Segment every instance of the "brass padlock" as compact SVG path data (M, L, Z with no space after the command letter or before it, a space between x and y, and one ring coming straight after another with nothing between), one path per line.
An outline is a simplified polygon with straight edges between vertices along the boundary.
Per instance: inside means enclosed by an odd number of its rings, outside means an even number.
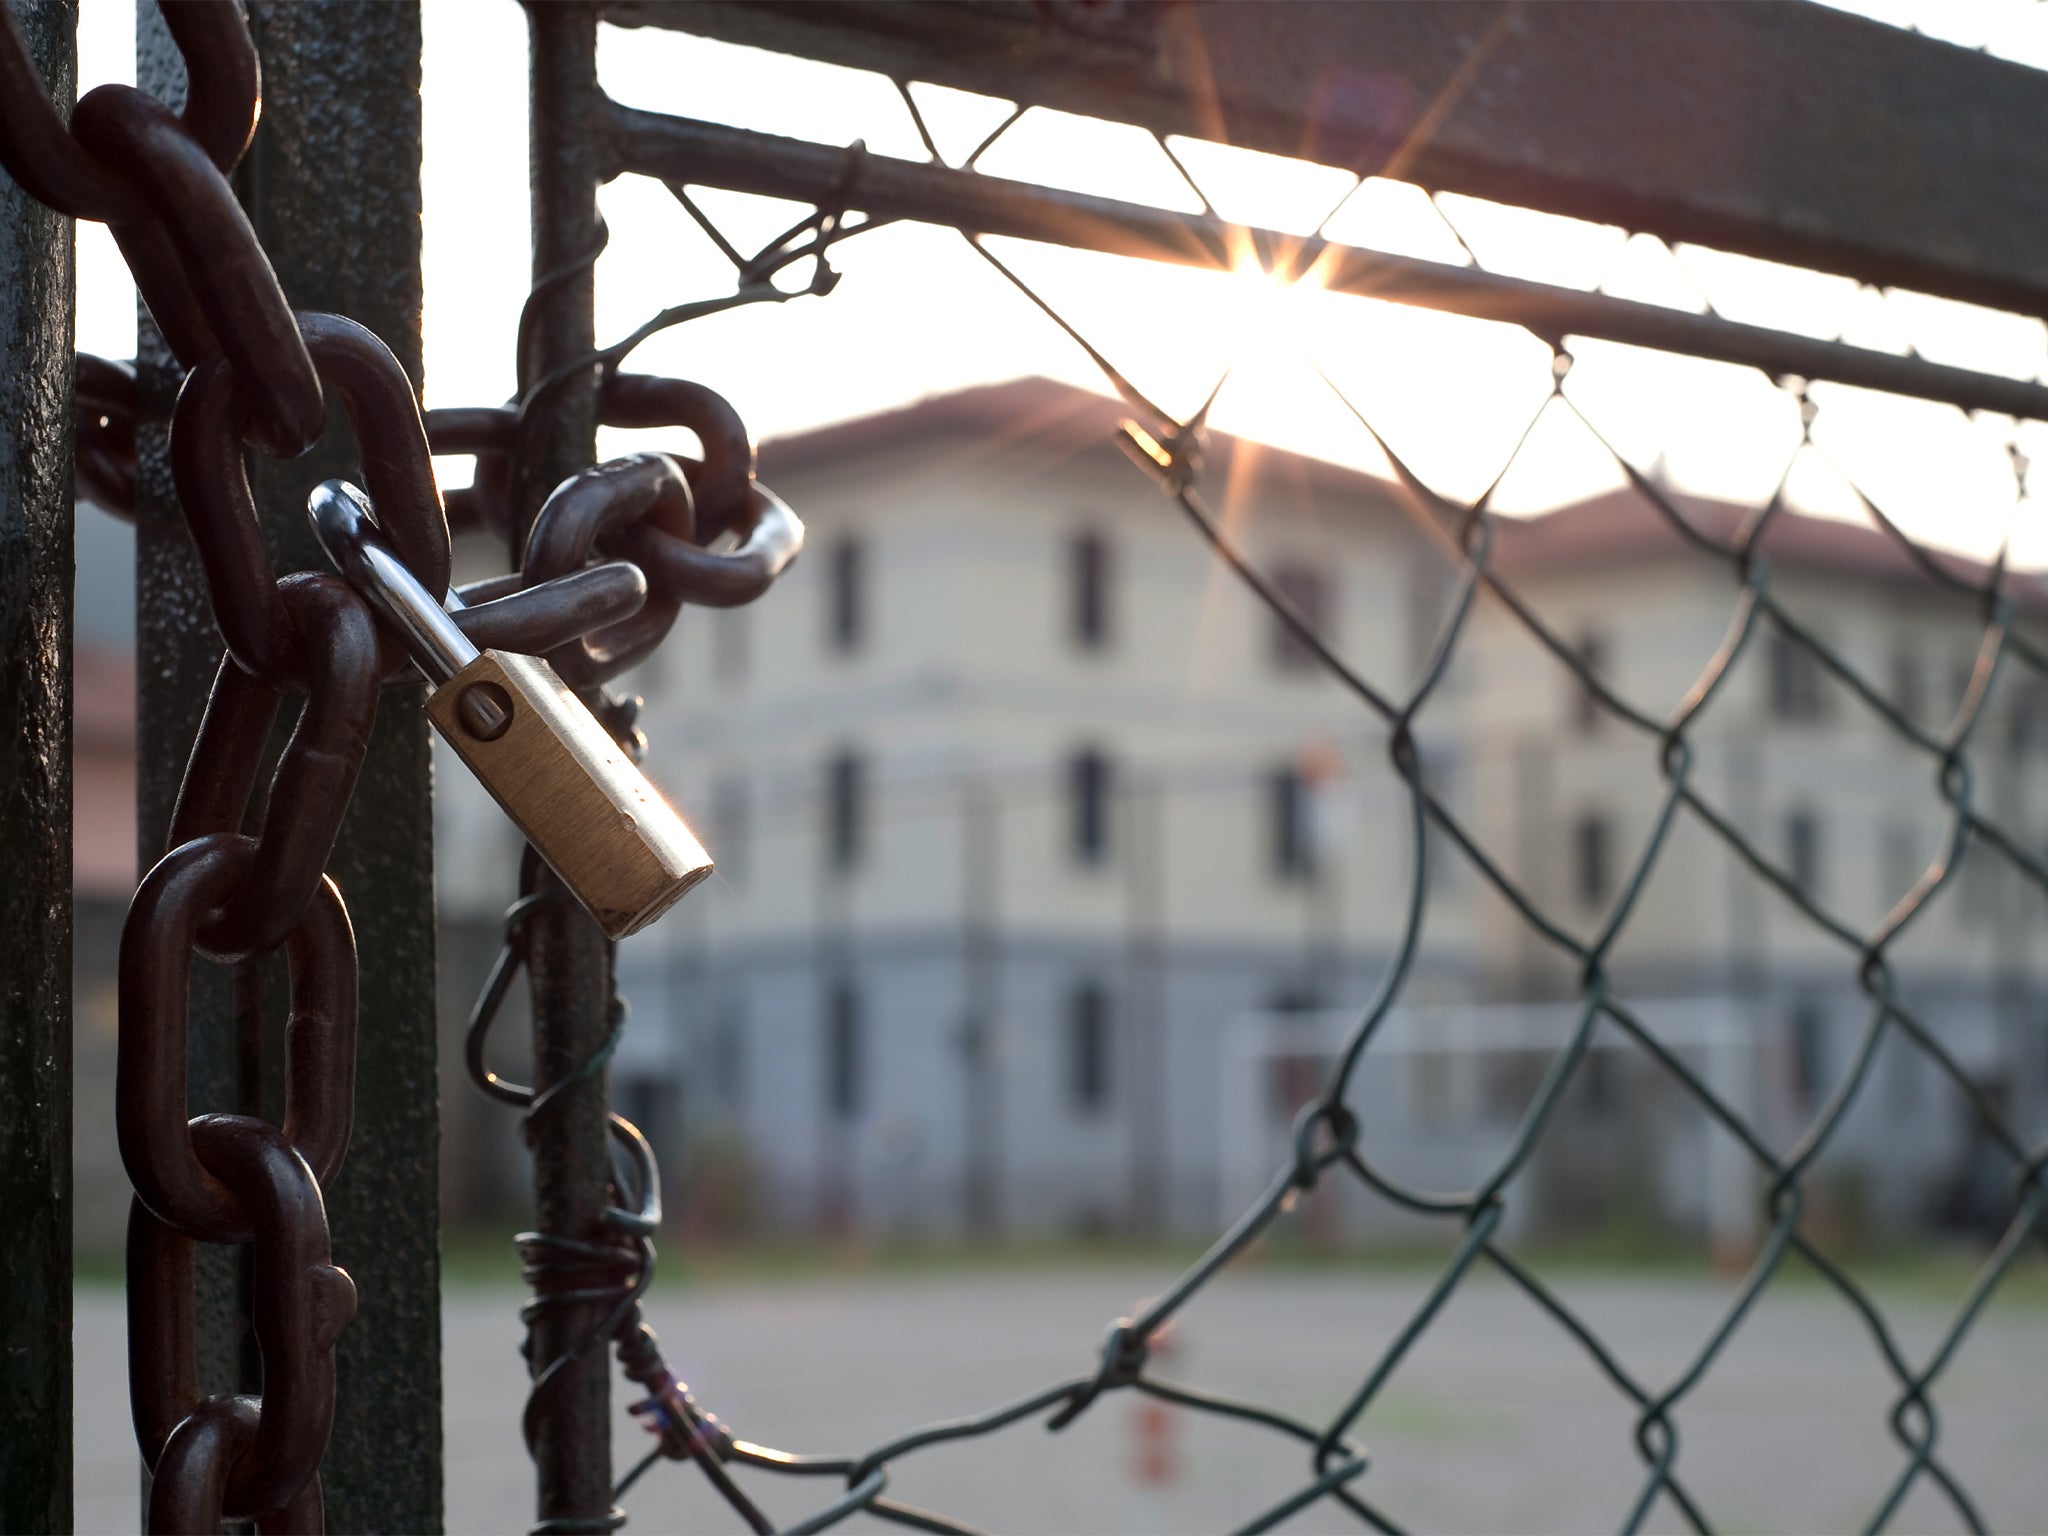
M376 611L395 626L433 690L425 703L430 721L611 939L643 929L713 871L712 862L696 837L551 667L537 657L477 648L384 541L363 493L343 480L329 480L312 492L308 512L331 559Z

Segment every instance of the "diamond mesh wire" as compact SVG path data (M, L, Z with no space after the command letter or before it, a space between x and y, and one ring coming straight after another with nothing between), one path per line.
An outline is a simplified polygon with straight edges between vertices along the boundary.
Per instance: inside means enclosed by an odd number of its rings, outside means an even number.
M1356 1427L1461 1286L1487 1268L1519 1290L1633 1407L1640 1484L1619 1525L1635 1531L1662 1505L1692 1530L1710 1528L1680 1464L1679 1415L1792 1255L1810 1264L1864 1326L1893 1386L1883 1417L1901 1456L1874 1489L1867 1526L1884 1529L1917 1485L1932 1486L1970 1530L1986 1528L1980 1509L1944 1455L1936 1390L2016 1259L2043 1234L2045 1145L2029 1145L1996 1094L1982 1086L1902 989L1892 954L1950 888L1965 854L2003 862L2034 890L2048 894L2048 871L2022 831L1994 819L1979 789L1978 750L1987 697L2006 668L2048 682L2048 654L2018 623L2029 583L2007 572L2004 552L1986 569L1930 551L1845 476L1869 521L1901 550L1925 586L1975 613L1982 632L1966 695L1946 728L1933 731L1786 602L1767 547L1797 458L1824 453L1812 436L1819 409L1803 380L1774 381L1797 405L1801 432L1774 490L1732 531L1710 525L1612 443L1570 387L1574 361L1562 338L1551 338L1551 386L1489 486L1470 501L1436 491L1326 373L1322 378L1390 463L1414 516L1453 555L1460 579L1422 676L1398 694L1368 681L1288 600L1214 514L1202 491L1200 440L1215 390L1194 416L1179 420L1147 399L1080 328L975 236L964 240L1083 348L1135 413L1122 432L1131 457L1173 499L1195 535L1379 725L1392 767L1405 787L1411 878L1393 956L1318 1091L1297 1113L1290 1154L1255 1201L1165 1293L1111 1327L1092 1367L979 1415L913 1430L854 1455L797 1456L740 1439L680 1394L692 1454L727 1468L842 1481L845 1487L787 1530L823 1531L858 1511L921 1530L962 1531L970 1527L888 1497L890 1468L918 1451L1035 1422L1062 1430L1111 1393L1133 1392L1299 1442L1304 1472L1240 1530L1264 1531L1325 1500L1377 1530L1398 1530L1396 1514L1375 1504ZM1556 1123L1569 1086L1603 1033L1633 1049L1742 1150L1762 1183L1764 1230L1753 1259L1703 1340L1675 1373L1650 1380L1603 1340L1599 1319L1573 1307L1502 1240L1510 1187ZM1831 944L1868 1008L1849 1061L1787 1150L1727 1099L1618 992L1611 962L1680 823L1691 820ZM1546 1066L1505 1149L1475 1188L1442 1192L1405 1183L1375 1162L1369 1130L1346 1100L1408 984L1432 898L1428 862L1447 848L1467 862L1534 936L1576 970L1575 1023ZM1416 728L1472 627L1482 596L1576 679L1599 712L1637 741L1662 784L1651 827L1590 937L1547 909L1430 780ZM1875 927L1861 927L1821 900L1800 874L1700 785L1698 732L1735 668L1771 635L1808 658L1931 768L1946 832L1941 852ZM1152 1344L1204 1287L1328 1180L1353 1180L1376 1197L1457 1233L1453 1251L1401 1328L1370 1350L1357 1385L1332 1415L1316 1421L1158 1375ZM1665 716L1632 705L1548 622L1502 567L1495 495L1546 413L1562 413L1587 431L1637 495L1640 515L1669 529L1701 565L1724 574L1731 606L1723 641ZM1870 1080L1872 1061L1888 1040L1901 1041L1958 1093L1976 1124L2010 1162L2009 1215L2002 1233L1931 1348L1914 1355L1871 1292L1806 1224L1809 1177ZM830 247L886 219L847 225L843 209L821 207L752 256L742 254L681 184L668 189L736 269L735 296L668 309L600 356L610 368L656 329L734 304L790 297L770 282L782 267L811 262L813 295L831 291ZM752 1530L775 1528L751 1496L720 1470L716 1486ZM897 85L932 161L943 159L910 90ZM970 169L1024 114L1007 117L962 163ZM1211 201L1163 139L1159 144L1207 211ZM622 1496L661 1454L652 1452L618 1486ZM1469 257L1473 248L1440 204L1449 231Z

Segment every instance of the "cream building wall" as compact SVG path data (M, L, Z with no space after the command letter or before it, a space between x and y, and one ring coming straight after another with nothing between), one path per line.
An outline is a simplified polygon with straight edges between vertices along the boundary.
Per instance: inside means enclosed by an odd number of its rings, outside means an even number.
M1113 406L1031 383L944 408L964 419L910 423L902 440L764 453L762 476L807 517L807 552L767 601L744 613L686 613L674 664L643 680L653 753L728 873L672 916L640 969L678 975L692 998L682 1051L709 1066L746 1057L745 1070L689 1072L687 1118L743 1136L768 1202L795 1223L840 1213L884 1225L1070 1227L1207 1221L1217 1183L1217 1036L1234 1018L1277 1001L1332 1002L1361 995L1396 939L1408 880L1404 796L1386 763L1383 725L1315 669L1281 670L1270 616L1217 568L1189 525L1110 445ZM1336 640L1382 688L1400 688L1447 591L1448 569L1379 485L1319 467L1297 484L1268 479L1254 510L1226 509L1256 560L1321 572ZM1273 775L1308 758L1340 765L1313 805L1316 877L1287 879L1273 870ZM828 865L826 763L848 751L864 763L863 850L850 870ZM1072 635L1072 541L1087 532L1109 549L1108 639L1090 650ZM862 1105L835 1114L825 1072L834 990L845 985L860 996ZM1110 764L1105 851L1095 863L1074 854L1069 763L1086 750ZM827 627L838 547L861 545L863 636L851 650L834 648ZM1104 996L1102 1102L1079 1102L1073 1015L1085 988ZM1462 992L1466 957L1456 937L1426 946L1425 985ZM1008 413L1055 418L1001 446Z
M807 551L765 600L729 614L690 608L659 658L625 683L645 694L651 768L719 858L721 874L621 953L635 1020L614 1069L628 1111L649 1122L697 1199L714 1164L727 1194L769 1225L918 1231L1212 1228L1248 1174L1278 1165L1294 1103L1375 985L1403 929L1410 876L1407 792L1387 762L1387 724L1319 670L1278 667L1271 619L1112 444L1113 403L1023 380L766 446L760 472L807 520ZM1683 1050L1780 1146L1789 1146L1851 1063L1868 1017L1854 950L1823 936L1684 811L1608 964L1616 992L1684 1036ZM1439 792L1540 907L1582 938L1594 933L1666 792L1657 738L1609 717L1584 725L1577 680L1483 596L1416 733ZM1576 973L1438 839L1420 956L1389 1051L1373 1057L1356 1090L1376 1150L1433 1178L1459 1179L1523 1110L1554 1001L1576 995ZM1776 859L1796 812L1816 826L1820 899L1866 931L1934 854L1943 826L1932 752L1909 750L1840 684L1821 678L1817 719L1784 719L1772 708L1770 636L1762 627L1692 730L1691 784ZM1373 686L1398 699L1419 674L1456 573L1380 482L1225 439L1209 455L1218 513L1262 569L1320 572L1336 647ZM1602 677L1653 720L1669 714L1726 639L1739 584L1723 565L1632 533L1651 515L1590 506L1502 531L1499 569L1566 644L1597 643ZM1530 1219L1566 1223L1610 1212L1631 1178L1663 1219L1726 1237L1755 1193L1699 1112L1607 1039L1531 1172ZM2047 1079L2041 967L2028 940L2048 906L1976 858L1895 953L1903 997L1981 1081L2031 1104ZM1787 520L1772 592L1885 690L1909 657L1928 730L1950 711L1982 626L1972 609L1902 580L1855 530ZM1958 1095L1893 1043L1827 1165L1884 1223L1916 1222L1945 1199L1972 1151ZM2022 743L2011 728L2026 702L2012 668L1990 701L1980 786L2001 819L2048 846L2048 728ZM511 857L468 791L443 778L443 903L500 906ZM1273 775L1307 765L1313 876L1276 872ZM1108 640L1091 649L1074 638L1073 546L1085 533L1108 547ZM1076 856L1070 764L1084 750L1110 764L1102 856ZM850 753L860 764L857 852L835 865L830 763ZM834 641L840 550L857 544L858 639ZM1605 823L1608 869L1589 881L1580 827ZM1385 1206L1357 1205L1342 1222L1398 1232Z

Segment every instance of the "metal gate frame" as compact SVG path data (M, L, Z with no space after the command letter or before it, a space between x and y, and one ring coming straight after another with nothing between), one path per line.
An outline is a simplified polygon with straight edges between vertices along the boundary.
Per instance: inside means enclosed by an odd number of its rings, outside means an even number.
M1581 335L2047 421L2048 387L1697 314L1134 204L626 107L608 99L595 77L598 23L672 29L1005 99L1313 161L1945 297L2048 317L2047 74L1814 5L1607 6L1584 0L1460 4L1130 0L527 0L532 48L533 338L521 380L567 374L529 413L548 445L519 504L528 519L550 480L593 458L599 369L593 317L597 187L621 175L784 198L816 207L1223 270L1247 247L1285 277L1319 263L1326 287L1523 326L1546 340ZM611 1510L604 1354L594 1350L566 1366L538 1459L541 1520L597 1530ZM594 1229L603 1201L603 1077L568 1090L584 1103L535 1135L536 1183L560 1230ZM604 998L582 963L533 977L536 1057L566 1071L604 1040ZM584 1327L588 1319L565 1307L552 1327Z
M1234 240L1302 261L1295 239L1178 214L625 109L607 101L595 81L596 24L656 25L1328 163L2036 316L2048 315L2048 75L1813 6L1376 5L1171 5L1140 0L754 0L585 0L528 7L535 45L533 133L537 370L573 362L591 350L596 187L628 171L1172 261L1221 265ZM19 877L0 884L0 934L17 957L0 998L0 1202L18 1257L0 1270L0 1527L55 1528L69 1524L69 590L50 579L69 547L69 229L0 186L0 317L11 355L0 389L0 632L14 726L0 852ZM336 1240L351 1226L393 1253L389 1270L363 1288L394 1307L382 1332L368 1306L352 1332L328 1487L337 1528L432 1529L440 1523L430 936L423 735L415 718L398 727L358 797L361 912L389 914L391 995L365 1008L395 1055L361 1076L393 1097L370 1104ZM366 178L358 138L342 159L340 123L301 122L308 156L280 154L249 193L276 252L296 229L312 238L278 269L294 299L359 315L417 367L417 14L409 5L380 44L351 27L349 7L255 3L273 101L332 99L316 82L409 129L374 136L393 160ZM2048 418L2048 389L1928 363L1362 250L1337 254L1333 286L1525 325L1543 335L1590 334L2031 418ZM164 815L213 655L175 548L155 545L146 515L141 543L144 674L144 854ZM565 922L535 977L540 1068L583 1061L604 1023L589 937ZM589 1415L567 1415L542 1459L543 1516L601 1521L610 1500L602 1355L588 1360ZM592 1218L605 1197L602 1075L540 1151L538 1176L560 1226ZM594 454L595 372L568 379L536 413L521 508ZM415 276L390 319L321 262L320 242L380 196L383 259ZM53 92L69 97L75 12L56 0L23 11ZM288 167L350 167L294 207ZM232 1371L232 1327L222 1318L209 1358ZM162 508L168 487L144 448L144 481ZM145 25L143 83L165 58ZM254 1091L224 1062L224 1093ZM1302 101L1305 79L1336 84Z

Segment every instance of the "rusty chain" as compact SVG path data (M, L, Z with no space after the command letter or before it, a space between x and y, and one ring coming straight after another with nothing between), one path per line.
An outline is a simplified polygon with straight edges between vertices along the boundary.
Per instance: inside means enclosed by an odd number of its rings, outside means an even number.
M1959 600L1981 603L1986 630L1975 681L1948 731L1928 730L1803 627L1773 590L1767 555L1779 494L1733 535L1696 526L1687 510L1598 436L1653 517L1727 571L1739 601L1727 640L1678 712L1666 719L1634 709L1524 603L1496 557L1491 491L1468 506L1441 497L1386 449L1425 523L1454 549L1458 583L1443 632L1410 690L1383 694L1359 676L1233 541L1199 496L1202 411L1186 421L1161 410L983 244L971 247L1079 343L1139 416L1124 441L1224 564L1380 722L1406 801L1412 880L1397 957L1298 1123L1289 1153L1256 1203L1163 1296L1115 1323L1089 1368L987 1413L911 1431L856 1456L799 1457L737 1438L690 1400L639 1314L652 1269L659 1182L643 1137L615 1116L616 1174L602 1242L545 1232L520 1235L535 1314L573 1302L602 1302L602 1320L564 1354L533 1364L530 1428L567 1361L610 1344L635 1383L658 1444L614 1489L619 1497L657 1457L694 1461L753 1530L773 1527L729 1475L736 1470L843 1481L843 1492L789 1529L819 1530L859 1512L930 1530L966 1528L886 1498L893 1463L911 1453L1037 1420L1061 1429L1112 1392L1136 1392L1300 1442L1308 1479L1246 1527L1263 1530L1324 1499L1378 1530L1396 1527L1366 1487L1357 1425L1466 1279L1490 1264L1582 1349L1629 1405L1644 1481L1623 1522L1633 1530L1655 1511L1707 1528L1678 1455L1678 1411L1788 1261L1807 1262L1868 1326L1893 1385L1887 1423L1905 1455L1871 1522L1882 1527L1917 1483L1933 1485L1968 1527L1983 1523L1939 1439L1934 1388L1982 1306L2020 1255L2048 1232L2048 1148L2028 1143L1900 994L1885 951L1948 887L1967 848L2009 863L2038 888L2048 871L1972 799L1969 740L2000 667L2048 667L2016 622L2004 565L1958 580L1869 505L1871 519ZM304 764L273 781L271 806L346 800L346 723L365 684L342 639L344 601L306 576L268 585L237 541L254 515L239 501L219 522L218 590L237 596L231 645L187 783L176 847L138 894L137 952L180 981L192 951L234 955L289 945L296 1011L284 1129L208 1116L178 1134L163 1103L136 1110L136 1130L176 1134L142 1146L131 1293L156 1288L136 1311L136 1425L174 1526L275 1497L303 1461L289 1434L321 1387L322 1341L345 1320L346 1294L300 1217L345 1143L343 992L331 886L302 872L332 834L280 811L255 840L233 836L258 768L239 753L290 693L306 695ZM518 573L465 588L464 629L555 658L628 741L634 705L604 696L603 684L657 646L680 602L745 602L772 580L801 535L783 508L733 479L743 432L691 385L619 374L619 361L655 328L736 304L790 297L765 282L779 266L816 256L822 293L830 243L889 221L845 224L842 195L749 259L675 185L669 188L738 269L734 295L670 308L614 346L522 382L510 407L427 413L432 451L478 455L475 485L445 499L450 522L511 533L510 487L529 408L573 375L600 368L602 420L616 426L688 425L705 445L703 462L644 455L571 476L548 502ZM1542 1140L1597 1030L1627 1042L1744 1151L1764 1187L1768 1234L1709 1335L1668 1380L1626 1363L1503 1237L1508 1184ZM1789 1149L1773 1145L1666 1046L1612 986L1606 963L1675 821L1693 818L1849 956L1872 1011L1852 1061ZM38 109L17 49L0 48L0 161L67 211L114 220L162 324L187 363L223 355L266 408L179 407L201 484L209 433L271 445L291 435L299 377L272 304L223 317L240 247L207 165L232 164L254 115L233 109L244 66L216 6L186 6L173 28L189 51L221 31L182 120L114 98L81 113L78 141ZM1616 724L1640 735L1668 789L1656 829L1591 938L1548 916L1462 825L1427 773L1414 731L1482 593L1496 599ZM1381 1167L1346 1093L1409 979L1439 833L1540 941L1581 964L1578 1022L1530 1099L1512 1144L1473 1190L1405 1185ZM1690 728L1733 665L1769 631L1808 655L1939 769L1938 790L1953 819L1941 853L1879 928L1866 934L1817 902L1693 782ZM1152 1347L1169 1320L1321 1183L1344 1178L1461 1234L1437 1281L1330 1418L1312 1421L1158 1377ZM1802 1181L1855 1101L1880 1043L1901 1039L1959 1091L2014 1173L2006 1231L1941 1338L1914 1357L1857 1280L1801 1225ZM257 1245L266 1396L198 1402L189 1359L190 1258L194 1238ZM472 1017L468 1064L483 1089L538 1122L599 1073L626 1024L623 1000L612 998L608 1044L545 1094L504 1082L486 1064L490 1023L524 960L527 922L555 901L529 857L499 960ZM79 371L80 485L104 505L132 501L134 387L119 366L91 361ZM1543 409L1576 413L1562 338L1550 336L1554 385ZM319 1496L309 1475L265 1525L304 1526ZM129 187L107 160L149 166L150 196ZM546 1525L552 1531L612 1529L622 1515ZM300 330L308 366L329 384L334 371ZM730 556L703 550L731 526L741 542ZM849 149L844 193L852 193L865 160ZM1017 119L1013 114L965 161L966 169ZM140 989L137 1019L166 989ZM378 506L408 483L395 468ZM900 86L933 160L939 151ZM1807 431L1812 404L1793 380ZM379 641L379 670L400 664Z
M323 1193L345 1157L353 1110L358 964L345 903L325 871L361 767L383 683L415 678L405 650L348 583L330 573L276 573L248 485L246 449L294 458L321 434L331 389L347 415L381 530L429 592L449 592L450 531L431 452L478 452L481 484L456 499L460 519L504 522L503 473L520 450L518 411L439 412L432 441L403 368L375 335L342 315L293 312L228 178L252 139L260 109L260 71L246 22L234 0L194 0L162 10L187 67L190 99L181 114L129 86L103 85L79 100L68 128L49 101L12 13L0 5L0 168L60 213L108 222L155 322L185 370L169 431L174 481L226 649L186 768L164 854L140 883L124 926L119 963L118 1141L134 1189L127 1258L132 1418L151 1480L152 1531L210 1530L236 1519L270 1532L323 1529L319 1468L334 1418L334 1343L355 1312L354 1283L333 1263ZM690 427L705 447L702 460L642 453L566 481L537 524L524 571L461 588L453 617L476 645L551 655L591 691L658 645L685 600L727 606L756 597L801 547L801 524L752 480L752 444L725 401L686 381L614 376L606 384L609 421ZM282 947L290 976L283 1120L189 1112L187 990L194 954L246 969ZM193 1256L200 1241L253 1249L252 1328L262 1356L260 1394L203 1396L198 1385ZM131 366L81 355L76 379L79 494L119 516L135 515L137 395ZM633 1304L618 1332L622 1358L656 1404L680 1396ZM650 1273L655 1181L650 1155L619 1216L629 1266ZM271 725L287 696L304 702L270 782L256 836L242 835ZM559 1261L534 1258L538 1307L559 1291ZM702 547L730 529L739 543L726 555ZM562 1240L530 1234L532 1251L562 1251ZM647 1144L620 1121L627 1150Z
M247 490L244 444L289 457L310 447L325 421L323 377L337 385L384 481L410 555L446 580L448 540L409 386L395 358L368 331L337 316L295 316L227 180L253 134L261 100L255 50L234 4L170 6L166 19L186 61L191 97L182 117L129 86L100 86L79 102L68 130L49 104L11 13L0 26L0 162L27 190L69 214L108 221L165 336L188 373L174 426L180 502L199 550L210 603L228 647L173 815L170 849L141 882L122 930L116 1120L123 1159L135 1188L129 1240L132 1414L151 1480L150 1528L199 1531L236 1518L270 1529L319 1529L323 1522L318 1470L333 1422L334 1343L356 1309L353 1282L333 1264L322 1192L345 1156L352 1116L357 964L346 908L323 870L366 747L378 695L380 643L367 607L333 576L275 573ZM189 1115L187 988L194 952L241 967L283 945L292 990L283 1127L250 1115ZM199 1241L252 1246L262 1394L201 1396L195 1345L193 1255ZM89 496L133 509L134 389L128 370L95 361L81 370L82 485ZM275 773L259 836L240 836L269 722L286 694L306 702Z

